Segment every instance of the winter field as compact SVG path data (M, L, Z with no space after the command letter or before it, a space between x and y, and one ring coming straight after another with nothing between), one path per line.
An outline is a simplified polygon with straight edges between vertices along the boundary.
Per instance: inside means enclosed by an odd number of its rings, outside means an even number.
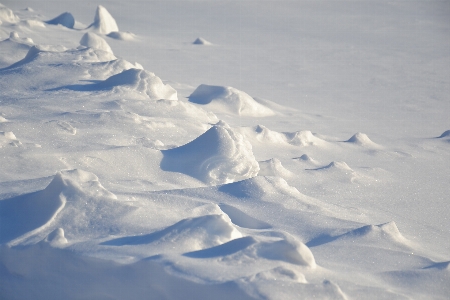
M74 1L3 0L0 10L0 299L439 299L450 299L450 1L140 1L136 0Z

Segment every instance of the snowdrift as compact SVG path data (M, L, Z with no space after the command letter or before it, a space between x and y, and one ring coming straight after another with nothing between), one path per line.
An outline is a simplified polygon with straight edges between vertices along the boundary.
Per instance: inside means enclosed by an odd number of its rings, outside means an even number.
M33 10L22 3L10 2L11 9L0 4L0 299L7 299L276 299L446 299L450 293L447 192L450 131L444 103L448 93L445 80L447 21L437 6L363 2L359 6L339 5L340 10L300 1L281 1L275 6L261 2L217 3L178 2L175 10L172 1L128 3L110 0L111 11L133 14L119 16L123 27L138 31L139 37L130 32L120 32L115 19L103 6L98 6L91 26L78 22L71 13L41 1L33 1ZM89 15L89 5L65 2L68 11ZM350 35L359 36L358 28L363 28L365 38L349 45L348 19L356 25ZM220 82L255 91L272 100L257 98ZM207 35L214 44L202 38L186 43L186 34ZM371 136L358 132L348 139L341 138L359 127ZM422 24L419 36L416 27L403 24ZM399 51L382 51L375 44ZM208 80L219 85L197 85ZM380 29L389 29L389 34L380 34ZM144 70L143 64L156 70Z
M99 5L96 10L94 21L88 28L91 28L101 34L109 34L112 32L118 32L119 30L117 24L115 20L107 10L106 8L101 5Z
M71 29L73 29L75 24L75 20L73 16L70 12L65 12L60 15L48 21L46 21L47 24L56 25L61 25Z
M97 49L105 51L110 53L113 54L111 47L108 44L104 39L95 34L95 33L88 32L83 35L83 36L80 41L80 45Z
M209 109L228 112L236 115L254 117L263 117L273 115L273 111L259 103L246 93L231 87L219 86L213 86L202 84L189 96L189 101L197 104L206 105Z
M177 148L163 151L164 158L161 163L161 168L166 171L181 172L196 178L208 184L219 184L232 182L256 176L259 169L258 164L253 155L251 146L239 133L235 133L225 122L219 122L203 134L196 139L187 144Z

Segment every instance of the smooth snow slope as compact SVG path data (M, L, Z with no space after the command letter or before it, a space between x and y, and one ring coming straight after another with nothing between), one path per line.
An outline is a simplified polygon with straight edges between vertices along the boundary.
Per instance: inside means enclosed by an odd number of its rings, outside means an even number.
M449 3L440 1L391 2L231 1L106 1L29 1L4 1L0 11L0 299L6 299L360 299L447 299L449 294L450 229L448 193L450 151L449 144L450 44Z

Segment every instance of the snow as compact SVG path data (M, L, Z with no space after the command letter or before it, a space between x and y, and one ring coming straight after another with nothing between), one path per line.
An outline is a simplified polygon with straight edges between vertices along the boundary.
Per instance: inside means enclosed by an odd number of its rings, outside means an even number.
M195 90L189 97L189 101L198 104L206 105L213 111L223 111L242 116L262 117L274 114L272 110L255 101L251 96L244 92L231 87L217 86L211 86L203 84L198 87Z
M197 38L193 43L195 45L212 45L212 43L208 41L201 37Z
M75 22L75 20L72 14L68 12L65 12L54 18L46 22L48 24L55 25L59 25L59 24L68 28L74 28Z
M100 4L97 8L94 19L94 21L89 27L101 34L109 34L112 32L118 32L119 30L117 24L115 20L107 10L106 8L101 5Z
M88 32L83 35L83 36L80 41L80 45L97 49L105 51L110 53L113 54L111 47L108 44L104 39L94 33Z
M249 178L256 176L259 170L259 166L252 152L251 144L245 140L242 135L236 133L225 123L220 121L199 137L187 144L176 148L162 151L164 157L161 163L161 170L185 173L209 184L218 184L229 183Z
M450 51L448 42L450 5L441 1L390 2L234 1L132 1L111 0L99 4L83 1L6 1L0 9L0 299L383 299L447 299L449 294L450 230L448 192L450 151L449 96Z

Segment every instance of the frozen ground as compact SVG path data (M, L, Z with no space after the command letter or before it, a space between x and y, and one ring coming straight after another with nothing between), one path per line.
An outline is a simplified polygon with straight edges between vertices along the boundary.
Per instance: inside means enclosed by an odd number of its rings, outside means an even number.
M450 3L445 1L108 1L29 1L4 1L0 9L0 299L446 299L450 294L450 207L449 201L450 163Z

